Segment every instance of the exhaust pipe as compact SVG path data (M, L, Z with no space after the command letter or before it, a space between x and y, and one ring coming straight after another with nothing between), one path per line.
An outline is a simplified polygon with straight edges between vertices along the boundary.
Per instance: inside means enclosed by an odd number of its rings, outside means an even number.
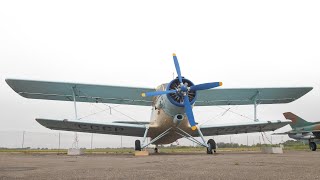
M180 114L176 114L173 119L174 124L176 124L176 126L180 124L180 122L184 119L184 115Z

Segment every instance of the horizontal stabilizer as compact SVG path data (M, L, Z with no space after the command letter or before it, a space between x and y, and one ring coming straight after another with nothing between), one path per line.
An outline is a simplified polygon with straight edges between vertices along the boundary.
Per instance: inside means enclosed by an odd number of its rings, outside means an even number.
M35 120L45 127L55 130L73 131L78 132L94 133L118 135L129 136L143 137L146 127L145 125L118 123L95 123L89 122L75 121L63 120L41 119L39 118Z
M277 120L275 121L266 121L250 122L244 123L217 125L205 125L200 127L204 136L223 135L234 134L249 133L260 132L273 131L286 125L292 122L287 120L283 121Z

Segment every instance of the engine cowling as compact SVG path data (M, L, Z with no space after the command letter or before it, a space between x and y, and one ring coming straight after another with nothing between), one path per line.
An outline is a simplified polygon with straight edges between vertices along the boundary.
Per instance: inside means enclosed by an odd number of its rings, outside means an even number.
M171 103L175 105L180 107L184 107L184 97L182 93L185 93L183 92L179 91L175 93L171 93L167 94L167 97ZM180 86L181 86L178 78L177 78L173 80L167 85L167 86L166 90L175 90L180 88ZM196 101L197 93L196 91L189 91L185 92L187 93L191 106ZM190 81L191 80L185 79L183 76L182 80L183 84L187 85L188 89L189 88L195 84Z

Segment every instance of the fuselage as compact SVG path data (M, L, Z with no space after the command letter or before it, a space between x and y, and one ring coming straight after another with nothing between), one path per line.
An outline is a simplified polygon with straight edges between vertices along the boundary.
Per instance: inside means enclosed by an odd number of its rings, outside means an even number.
M153 97L152 113L151 111L150 125L148 135L152 139L156 137L171 127L174 129L168 133L164 138L158 140L153 144L168 144L174 142L182 136L178 134L173 130L178 127L188 133L192 133L187 117L184 112L185 112L184 107L180 107L174 104L169 100L167 95L161 95ZM158 91L162 91L166 89L168 84L162 84L155 89Z
M292 131L288 132L288 136L291 138L298 140L305 140L316 139L320 139L320 124L318 123L316 123L311 125L299 127L294 128Z
M291 134L289 131L288 135L289 137L297 140L307 140L315 138L315 137L312 132L300 133L291 132Z

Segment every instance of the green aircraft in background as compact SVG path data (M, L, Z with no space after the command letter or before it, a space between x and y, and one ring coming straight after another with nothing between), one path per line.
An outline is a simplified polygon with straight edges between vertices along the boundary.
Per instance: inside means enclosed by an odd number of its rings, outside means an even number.
M278 134L286 134L291 138L298 140L308 140L310 149L315 152L317 148L317 142L319 145L320 137L320 122L309 122L296 115L291 112L287 112L282 114L287 118L285 119L291 120L290 127L291 125L292 130L284 133L275 133Z

